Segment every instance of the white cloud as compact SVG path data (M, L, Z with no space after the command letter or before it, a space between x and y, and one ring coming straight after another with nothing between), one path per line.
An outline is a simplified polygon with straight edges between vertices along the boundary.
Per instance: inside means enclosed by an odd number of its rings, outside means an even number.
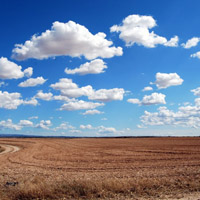
M80 129L96 130L100 133L116 133L117 131L115 128L111 127L106 127L102 126L94 127L92 125L88 124L89 125L80 125Z
M101 114L105 113L98 110L94 109L92 110L88 110L81 114L86 115L93 115L97 114Z
M34 106L38 105L38 102L34 97L29 100L24 100L21 98L21 94L16 92L14 93L9 93L6 91L2 92L1 90L0 92L0 108L9 109L16 109L19 107L17 106L24 105L34 105Z
M153 48L157 45L159 44L167 46L177 46L178 39L177 35L169 41L164 37L158 35L153 32L154 31L150 32L149 30L156 26L156 22L152 16L151 16L130 15L124 19L121 26L115 25L110 28L111 33L112 32L120 32L120 36L119 34L120 39L124 40L126 44L126 46L131 46L135 44L142 45L146 47Z
M200 58L200 51L198 52L197 52L193 54L190 55L190 57L195 58L196 56L199 60Z
M161 93L153 93L150 95L145 95L141 101L138 99L128 99L127 101L130 103L142 105L153 105L162 104L166 104L165 97L167 96Z
M77 84L73 83L72 80L72 79L64 78L62 78L58 80L60 81L54 84L52 84L49 86L56 90L61 90L74 89L78 88Z
M110 58L114 56L121 56L123 53L121 47L117 47L112 46L112 41L105 40L106 34L101 32L94 35L92 33L91 34L87 28L72 21L66 23L62 23L57 21L52 24L51 30L47 30L40 35L39 36L35 35L32 36L31 40L27 40L24 44L17 44L13 50L13 54L12 57L18 60L24 60L30 58L42 59L56 56L67 55L73 57L78 57L83 56L90 60L94 59L98 57L106 58Z
M134 104L140 104L140 100L135 98L131 98L133 99L128 99L127 102Z
M44 129L49 130L49 127L53 125L52 124L50 120L41 120L40 123L39 123L34 127L39 128L40 128Z
M89 129L90 133L92 129L92 132L96 131L97 133L102 134L118 133L122 133L122 131L118 131L113 127L105 127L101 125L102 126L99 126L95 127L89 124L87 125L80 125L80 129L88 131Z
M155 83L158 88L158 89L167 88L167 87L181 85L183 83L183 79L181 79L179 75L176 73L158 73L160 72L156 73L156 79Z
M24 70L24 76L29 77L31 77L33 73L33 68L32 67L28 67L28 68Z
M71 69L66 68L65 71L65 73L70 74L77 74L81 75L92 74L98 74L106 72L103 70L107 68L107 67L104 62L103 60L99 59L95 59L90 62L86 62L85 64L80 65L80 67L79 68Z
M33 126L33 122L32 122L28 120L20 120L19 125L25 127L32 127Z
M136 126L138 127L137 128L143 129L144 128L148 128L146 127L142 124L143 125L140 124Z
M77 84L73 83L71 79L63 78L58 81L60 82L58 82L49 86L56 90L60 90L62 96L66 96L69 98L77 98L83 96L87 96L89 100L96 100L106 102L116 100L122 100L125 92L124 89L120 88L106 89L94 90L91 85L89 85L82 87L79 88Z
M55 131L60 130L66 130L70 129L74 130L76 128L74 127L67 122L64 122L62 123L57 127L54 129Z
M71 99L65 96L59 95L55 96L53 96L53 99L56 100L68 102L71 101L75 101L75 99Z
M23 103L25 105L31 105L35 106L39 104L37 100L38 99L35 99L34 97L29 100L24 100Z
M9 129L17 130L17 131L22 129L22 127L21 126L17 124L13 124L12 120L10 119L7 120L5 121L6 120L0 121L0 129L6 129L4 128Z
M5 91L5 92L0 91L0 108L11 109L17 109L17 107L23 103L23 100L21 98L21 94L16 92L17 93L9 93Z
M76 98L82 96L87 96L94 92L93 91L92 86L89 85L84 87L79 88L77 84L73 83L71 79L63 78L61 79L60 79L58 83L52 84L49 86L56 90L60 90L62 95L62 96L66 96L70 98Z
M141 116L141 121L143 124L144 125L148 125L152 126L157 125L168 125L179 126L190 127L199 128L200 126L200 99L198 98L199 99L195 99L195 105L193 106L183 106L179 107L178 111L176 112L173 111L168 109L167 107L160 107L158 110L158 112L153 112L153 113L146 111L145 111L143 116Z
M194 95L199 96L200 96L200 87L197 88L190 91L194 93Z
M174 36L174 37L169 40L169 41L164 44L166 46L173 47L177 47L178 45L179 40L178 36Z
M197 46L200 40L200 38L196 37L194 37L190 39L184 44L185 43L180 44L184 47L182 48L188 49L192 47Z
M150 95L145 95L142 100L141 103L143 105L149 105L162 104L166 104L165 99L166 95L165 95L161 93L153 93Z
M114 128L112 127L108 127L100 126L97 128L99 129L98 132L101 133L115 133L118 131Z
M196 98L195 101L195 105L199 107L200 107L200 98Z
M79 130L77 130L73 129L75 130L71 130L68 132L73 133L81 133L81 131Z
M73 98L77 98L83 96L89 96L92 92L93 94L93 90L92 86L88 85L89 86L85 86L80 88L77 86L77 88L76 88L61 90L61 94L68 97Z
M44 77L38 77L36 78L30 78L25 81L20 83L18 86L21 87L35 87L35 86L44 84L47 80L47 79L42 78Z
M1 81L0 83L0 87L4 86L5 84L5 82Z
M89 94L88 99L92 100L96 100L106 102L116 100L123 100L123 96L125 92L123 88L115 88L111 89L102 89L95 91L90 95Z
M52 99L53 95L53 94L49 92L50 93L43 93L43 91L42 90L38 91L38 92L35 96L35 98L41 99L46 101L50 101Z
M80 125L80 129L95 129L92 125L88 124L89 125Z
M60 109L61 110L66 110L70 111L79 110L84 110L93 109L100 106L102 106L105 104L101 103L88 102L81 100L73 102L69 102L67 103L62 105Z
M30 68L25 69L23 73L22 68L22 67L13 62L9 61L7 58L3 57L1 57L0 60L0 79L18 79L24 77L25 74L27 74L27 71L30 71Z
M142 90L143 92L146 91L152 91L154 89L152 87L148 86L146 87Z

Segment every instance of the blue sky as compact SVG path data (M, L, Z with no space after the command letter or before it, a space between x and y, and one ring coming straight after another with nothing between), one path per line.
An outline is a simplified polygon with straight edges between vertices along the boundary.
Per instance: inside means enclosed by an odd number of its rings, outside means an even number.
M70 1L66 0L53 1L19 1L1 1L0 14L1 31L0 48L0 133L33 135L72 136L156 136L179 136L183 135L192 136L199 135L200 123L200 83L199 79L200 67L200 53L199 10L200 2L196 0L190 2L185 0L167 1L128 0L124 1L114 0L105 1L79 0Z

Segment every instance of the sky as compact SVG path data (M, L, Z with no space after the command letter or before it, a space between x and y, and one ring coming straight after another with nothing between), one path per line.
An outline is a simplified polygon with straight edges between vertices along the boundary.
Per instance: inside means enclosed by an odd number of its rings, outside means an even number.
M121 136L200 136L200 81L199 77L200 71L200 15L199 10L200 2L196 0L191 1L185 0L152 1L144 0L100 0L72 0L47 0L42 1L36 0L2 0L0 8L0 22L1 26L0 39L0 134L18 134L42 136L106 137Z

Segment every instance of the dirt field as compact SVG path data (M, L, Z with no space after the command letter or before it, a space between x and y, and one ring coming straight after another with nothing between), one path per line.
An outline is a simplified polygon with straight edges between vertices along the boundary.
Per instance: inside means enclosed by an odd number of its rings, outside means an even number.
M0 139L0 146L6 147L12 147L13 150L0 154L0 200L9 199L111 199L190 199L195 200L200 199L200 138L138 138L88 139L5 139Z

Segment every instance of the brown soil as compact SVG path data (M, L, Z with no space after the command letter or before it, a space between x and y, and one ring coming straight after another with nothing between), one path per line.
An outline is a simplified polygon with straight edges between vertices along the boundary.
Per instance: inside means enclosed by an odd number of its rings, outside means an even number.
M0 148L0 153L4 151L4 149L1 145Z
M66 199L154 199L190 199L197 200L200 193L200 138L116 138L110 139L105 139L0 139L0 145L10 145L19 147L20 151L0 155L0 200L9 199Z

